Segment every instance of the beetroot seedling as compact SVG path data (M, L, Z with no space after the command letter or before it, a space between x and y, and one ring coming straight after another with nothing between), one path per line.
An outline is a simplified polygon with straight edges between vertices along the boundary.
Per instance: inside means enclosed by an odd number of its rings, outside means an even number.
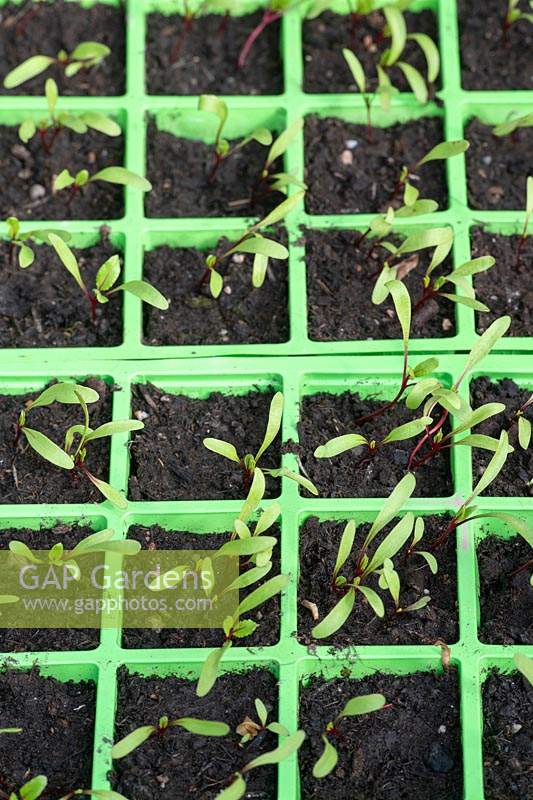
M294 120L289 127L275 139L270 148L257 183L253 190L251 201L253 206L268 193L274 191L286 192L289 186L296 186L300 189L306 191L307 185L291 174L284 172L272 174L271 170L276 161L284 155L292 142L301 131L304 123L302 118Z
M192 717L186 717L171 719L167 716L161 716L156 725L147 725L139 727L114 745L112 751L112 759L117 760L125 757L138 748L152 737L167 734L174 728L179 727L193 734L210 737L218 737L225 736L231 731L227 724L220 722L200 719Z
M318 779L326 778L335 768L338 762L338 751L332 742L332 738L342 738L342 731L339 726L344 718L362 715L378 711L384 708L386 704L386 698L380 694L369 694L353 697L348 700L341 712L325 726L322 736L324 747L322 754L313 767L313 776Z
M253 769L268 765L276 765L281 763L298 751L304 740L306 735L304 731L298 730L295 734L286 736L280 745L273 750L262 754L246 764L240 771L234 774L232 782L228 787L216 795L215 800L240 800L247 795L246 777L247 773ZM277 726L281 729L282 726Z
M109 47L97 42L87 41L79 44L70 54L63 50L59 51L56 57L52 57L40 54L32 56L7 74L3 82L4 89L12 89L41 74L54 64L60 65L63 69L67 78L76 75L81 69L88 70L101 64L111 51Z
M259 288L263 285L267 271L269 258L282 259L288 258L289 253L285 246L260 234L261 229L274 225L285 218L304 196L304 191L300 191L283 201L264 218L247 229L242 236L220 255L210 254L206 257L204 271L199 283L199 290L209 281L210 290L213 298L218 298L222 291L224 284L223 277L216 269L225 259L236 253L245 253L254 255L252 275L252 283L255 288Z
M227 104L215 95L201 95L198 102L198 110L214 114L218 119L218 126L215 138L214 149L214 162L207 179L210 184L214 182L220 167L225 161L252 141L256 141L263 145L267 146L272 143L272 133L267 129L263 128L259 128L255 130L232 147L227 140L223 138L222 134L229 115Z
M38 134L41 147L46 155L51 154L54 143L62 130L68 129L78 134L85 134L90 128L112 137L119 136L122 132L120 126L109 117L99 112L91 111L75 114L65 111L56 113L56 107L58 99L58 88L56 82L52 79L47 79L45 86L45 95L48 107L48 117L41 119L36 123L32 118L24 119L19 128L19 138L26 143Z
M239 465L243 475L243 489L247 493L255 476L258 475L258 480L263 485L265 474L275 478L286 477L302 486L313 494L318 494L316 487L306 478L284 467L273 469L260 468L259 463L265 452L274 441L281 428L284 403L284 398L282 392L277 392L271 401L267 425L263 440L255 455L248 453L240 456L232 443L209 437L203 440L204 446L209 450Z
M378 576L378 588L389 591L394 600L396 613L420 610L430 601L425 597L407 607L401 607L399 600L400 590L400 581L392 560L399 554L411 535L415 521L414 515L409 512L399 520L372 553L370 549L372 543L385 526L395 518L414 491L416 484L414 476L409 473L402 478L386 501L370 528L361 546L354 549L356 530L355 521L351 520L347 523L342 535L331 580L331 590L342 597L332 609L312 630L313 637L319 639L326 638L337 632L344 624L351 614L358 597L362 597L369 605L377 617L385 617L385 608L382 599L376 590L367 585L371 576ZM340 573L351 555L355 555L355 564L347 577ZM416 533L420 534L420 525Z
M285 14L302 4L303 0L270 0L266 8L263 13L263 17L259 23L251 32L247 38L239 54L237 63L239 69L244 68L255 43L267 28L269 26L280 20Z
M513 24L521 20L525 20L533 24L533 13L530 13L523 11L518 7L520 0L508 0L507 10L502 23L502 45L507 47L508 41L509 31ZM533 11L533 0L530 0L529 6Z
M109 484L93 475L87 467L89 444L98 439L121 433L126 433L144 428L144 423L136 420L122 420L105 423L94 430L89 425L89 415L88 404L95 402L99 399L98 393L91 388L69 383L59 383L48 387L39 396L20 411L17 424L15 443L16 448L23 436L30 447L39 455L53 465L71 471L75 477L82 477L90 481L104 497L117 507L123 509L127 507L127 503L122 494ZM55 402L79 405L83 413L83 422L72 426L65 432L63 447L59 446L40 431L28 427L27 420L33 409L52 405Z
M96 181L100 181L108 183L121 185L144 192L151 191L152 187L151 183L145 178L121 166L111 166L103 169L91 176L87 169L83 169L77 172L75 176L71 175L67 168L62 170L56 177L53 183L53 188L54 194L70 187L70 193L67 202L69 206L77 194L85 189L92 183Z
M50 243L49 238L50 234L54 234L66 241L70 240L70 234L66 232L53 229L45 229L31 230L22 234L20 227L20 221L15 217L9 217L6 221L10 243L9 256L10 265L14 266L16 252L18 247L18 261L20 268L24 269L32 265L35 259L35 252L29 244Z
M107 259L98 270L94 287L92 290L88 288L81 275L79 265L75 255L65 241L54 233L50 233L48 237L49 243L53 246L63 265L76 282L89 303L92 323L96 322L96 311L98 304L106 304L113 295L120 291L132 294L148 304L162 310L167 310L169 306L168 300L154 287L150 283L140 280L128 281L117 286L115 285L121 273L120 257L116 254Z
M289 736L289 731L277 721L268 722L268 711L264 703L257 697L254 704L256 711L258 722L247 716L236 728L236 732L242 737L240 741L241 748L245 744L253 739L260 734L267 731L283 736Z
M519 129L533 126L533 113L529 113L521 116L513 116L502 123L495 126L492 130L492 134L498 137L510 135L512 139L517 137Z
M418 173L421 167L425 164L434 161L445 161L464 153L469 147L469 142L465 140L455 140L442 142L436 145L414 164L410 166L403 166L389 202L393 202L402 191L410 201L416 192L415 200L418 198L418 192L412 183L420 180Z

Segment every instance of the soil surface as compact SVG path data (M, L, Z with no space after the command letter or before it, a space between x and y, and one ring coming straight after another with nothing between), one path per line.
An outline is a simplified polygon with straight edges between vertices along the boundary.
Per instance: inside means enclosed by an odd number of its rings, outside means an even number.
M286 198L281 192L271 192L261 198L258 193L257 202L252 202L252 193L261 174L269 149L253 141L227 159L220 167L214 181L210 184L208 180L214 160L213 146L197 140L179 138L168 132L160 131L152 119L148 127L147 160L147 176L154 188L147 194L145 203L147 216L161 218L172 217L263 216ZM283 170L278 160L272 168L272 173Z
M171 719L187 716L223 722L229 725L231 732L225 737L205 737L189 733L179 727L168 730L165 734L152 738L125 758L114 762L114 770L110 777L114 789L136 800L174 800L192 796L212 800L232 779L233 773L257 756L277 747L277 737L269 732L262 732L241 748L235 729L248 717L256 721L255 698L260 698L266 705L270 720L278 720L278 692L276 679L269 671L257 669L242 673L231 673L220 676L209 694L201 699L195 693L196 681L172 676L146 678L127 672L123 667L119 673L119 691L115 738L120 739L141 725L152 724L165 714ZM250 771L247 777L247 797L259 800L274 800L277 796L277 768L273 765Z
M123 634L123 647L130 648L220 647L223 643L224 635L220 629L173 629L124 629ZM135 526L129 529L128 538L140 542L143 548L156 552L160 550L217 550L230 539L231 532L215 534L197 534L184 531L168 531L158 526L147 527ZM276 596L246 616L260 625L253 634L240 642L246 647L272 645L279 640L280 597ZM273 551L272 568L264 580L269 579L280 573L280 545ZM268 534L276 537L280 541L281 531L277 525L268 530ZM255 582L249 590L241 593L241 600L253 590L266 581ZM248 559L243 559L242 572L246 571L243 563Z
M397 614L389 593L379 589L377 579L373 576L368 585L379 593L385 604L386 614L382 620L377 617L359 593L354 608L347 621L337 633L330 637L320 640L320 644L331 644L341 647L376 644L433 644L438 638L450 644L458 640L456 572L456 546L454 537L450 537L445 545L435 553L439 566L438 574L433 576L422 556L413 555L406 564L404 559L405 547L395 561L400 580L401 592L400 596L401 606L407 606L425 595L431 596L431 602L422 610ZM342 597L331 589L331 579L345 522L321 522L315 517L308 518L300 531L300 554L299 615L298 628L300 641L305 644L316 644L317 640L312 638L311 631L316 624L309 610L301 604L305 599L317 605L322 620ZM436 516L425 517L425 535L418 548L423 550L441 532L446 523L446 517ZM340 573L349 579L355 567L357 552L353 553ZM355 543L361 545L370 525L359 525ZM372 545L372 552L392 529L395 522L385 528Z
M101 502L103 497L88 480L70 471L55 467L30 448L23 436L15 448L16 425L20 411L30 401L39 395L41 391L28 394L0 395L0 503L74 503ZM55 403L51 406L35 408L28 416L28 422L31 427L45 434L57 444L62 447L66 430L72 425L84 421L81 409L73 405ZM93 429L111 420L112 408L111 388L104 382L96 379L88 379L82 382L99 392L101 399L89 405L90 424ZM87 467L98 478L108 480L109 437L92 442L87 458Z
M477 297L491 308L490 312L476 314L476 331L482 334L494 320L504 315L510 315L512 322L505 336L533 336L533 290L531 286L528 266L533 262L533 237L529 236L524 240L519 257L518 250L521 236L504 236L477 228L471 232L472 258L490 254L495 258L496 264L489 270L474 277Z
M533 127L525 127L518 129L515 133L500 137L492 134L493 125L487 125L474 118L466 126L464 136L471 144L466 154L466 162L469 206L475 209L513 209L524 210L526 201L526 178L530 169L533 146Z
M391 299L378 306L371 302L372 291L386 254L384 249L365 244L359 249L357 245L361 232L338 230L318 231L307 229L305 234L308 310L308 327L310 339L320 341L395 339L401 338L401 330ZM445 299L439 302L431 300L412 317L412 338L445 337L455 335L455 311L451 302ZM404 260L405 265L414 266L402 281L409 291L414 306L420 297L422 289L422 279L429 262L428 253L422 252ZM451 263L448 258L441 268L445 271Z
M303 24L304 76L304 88L305 92L320 93L358 91L342 53L343 48L350 48L362 63L369 87L373 92L377 85L376 65L384 51L390 44L390 39L381 38L386 18L378 11L359 18L354 24L350 15L342 15L327 11L312 20L305 20ZM416 14L408 12L404 14L408 32L426 33L437 43L437 26L434 14L429 9ZM420 71L425 78L427 74L427 67L422 51L414 42L408 41L401 58ZM400 69L394 66L388 72L394 86L402 91L411 91Z
M22 652L88 650L98 647L100 638L98 629L12 629L0 628L0 652ZM8 550L10 541L16 540L25 544L32 550L47 550L60 541L66 550L72 550L81 540L94 533L93 528L58 524L52 528L44 528L39 530L23 529L4 529L0 531L0 549Z
M382 693L391 707L372 713L343 719L339 724L340 735L333 740L340 757L336 768L327 778L327 798L331 800L390 800L392 786L396 798L416 800L460 800L463 796L459 687L455 670L441 675L421 672L397 676L377 673L358 681L339 678L326 681L321 677L313 677L308 685L300 690L300 725L309 734L299 752L302 800L324 798L324 781L312 778L312 767L323 751L322 734L327 723L334 719L351 697L372 693Z
M26 145L18 138L18 126L0 126L0 171L3 177L3 190L0 202L0 217L14 216L22 220L40 219L55 220L86 219L113 219L122 216L124 208L123 187L100 181L90 183L79 191L70 203L71 189L67 188L54 194L52 189L54 178L64 169L68 169L73 176L81 169L88 169L92 175L105 167L123 165L124 137L111 137L92 131L82 135L63 129L56 140L51 154L47 155L41 147L38 136L33 137Z
M513 800L527 797L531 790L531 743L533 736L532 722L533 712L533 690L521 673L505 674L492 670L484 682L482 691L484 722L483 756L484 770L484 790L485 800Z
M4 735L0 737L0 791L7 795L17 790L31 778L43 773L48 779L47 789L41 796L41 800L55 800L71 791L73 787L89 787L91 782L96 686L93 681L64 683L52 678L39 675L38 667L27 672L8 669L0 674L0 708L7 727L19 727L23 729L23 734Z
M205 437L217 438L234 444L241 457L248 453L256 453L263 439L273 392L254 392L239 396L214 392L204 399L167 393L150 384L138 384L132 387L132 410L134 418L140 411L145 425L144 436L132 435L129 491L132 500L217 499L244 499L247 493L243 487L242 471L238 465L206 449L202 442ZM261 467L276 468L280 465L280 442L278 437L261 458ZM267 478L267 496L278 495L280 488L280 481Z
M147 18L146 64L148 89L151 94L175 95L197 95L207 93L222 95L238 95L280 94L283 89L283 72L280 50L280 21L269 25L255 43L243 69L237 68L237 61L241 50L248 36L261 21L263 14L259 11L253 14L237 17L227 17L207 14L195 19L183 40L184 20L181 15L150 14Z
M512 25L504 39L502 24L508 7L499 0L458 0L459 22L462 68L462 86L470 90L500 89L507 90L533 88L533 64L531 58L533 43L533 26L526 20L519 20ZM524 12L530 12L528 0L519 0L518 9Z
M0 94L42 95L46 79L51 77L56 80L61 95L84 96L115 95L125 93L125 25L124 10L119 3L115 6L101 3L87 9L63 0L55 0L54 3L44 3L24 2L20 5L9 3L0 9L0 57L3 75L31 56L39 54L55 57L61 49L70 54L82 41L95 41L110 47L112 52L95 68L81 70L75 77L65 78L64 68L54 65L37 77L11 90L0 87Z
M333 394L322 392L304 397L300 407L300 420L298 424L299 444L291 446L301 459L305 471L323 497L387 497L406 472L408 458L419 437L379 447L369 463L357 467L358 462L366 455L361 448L327 459L315 459L313 454L316 448L334 437L349 433L359 433L380 442L391 430L399 425L417 418L421 414L410 411L402 404L366 423L356 424L357 419L382 407L386 401L362 397L356 392ZM416 473L417 484L414 497L438 497L452 495L453 488L448 455L441 453Z
M390 205L397 206L401 204L401 191L393 203L395 188L403 166L411 167L433 147L444 139L441 118L422 118L412 122L373 129L373 139L370 143L366 126L351 124L334 117L322 118L312 115L305 119L305 180L309 187L305 197L307 211L312 214L378 213L386 211ZM422 198L430 198L438 202L441 210L447 208L447 192L443 162L433 161L420 167L420 180L410 179L420 190Z
M533 449L531 445L526 451L521 448L518 441L518 425L511 423L516 412L531 396L531 390L519 386L509 378L493 383L486 376L475 380L471 385L471 404L474 409L488 402L498 402L506 404L506 410L501 414L496 415L477 426L474 432L499 438L502 426L508 427L509 443L516 449L507 458L505 465L497 477L483 494L490 496L516 497L533 495L533 486L527 485L533 476ZM472 451L473 465L473 479L475 484L484 472L493 453L473 447ZM533 405L526 409L525 416L533 422Z
M35 260L31 267L23 270L18 267L18 247L15 253L15 262L10 263L10 246L4 242L0 244L0 346L8 348L21 347L71 347L110 346L119 345L122 341L122 292L117 292L107 304L98 304L96 323L91 323L90 306L74 279L69 276L53 249L47 246L34 247ZM96 273L105 260L118 251L108 241L88 248L74 249L80 267L80 271L87 285L92 288L95 284Z
M529 582L533 567L513 577L513 572L529 562L531 558L531 549L523 537L517 535L508 540L493 535L485 538L477 544L477 554L480 588L480 616L479 639L486 643L506 645L513 644L533 644L533 593Z
M218 299L213 298L207 284L199 290L199 283L204 272L205 252L190 248L174 248L163 246L144 254L144 277L159 288L171 303L169 310L162 312L144 303L144 342L150 345L250 344L286 342L289 336L288 287L288 261L270 260L265 281L262 287L257 289L252 286L253 256L237 253L221 263L219 270L224 277L225 288ZM222 252L229 247L226 239L219 243L218 251Z

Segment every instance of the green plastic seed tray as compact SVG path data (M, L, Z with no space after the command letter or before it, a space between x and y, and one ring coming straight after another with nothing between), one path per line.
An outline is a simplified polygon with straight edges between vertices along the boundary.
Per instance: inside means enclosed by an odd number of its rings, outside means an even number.
M326 519L368 521L381 509L383 499L335 499L302 497L294 483L282 478L281 502L281 571L293 577L281 600L280 637L278 644L261 648L232 647L222 663L225 671L260 665L272 671L280 680L280 721L293 731L297 723L299 684L311 673L339 674L348 667L355 678L379 670L396 673L441 668L440 648L432 645L389 645L357 646L338 652L319 644L313 657L293 636L297 626L298 541L302 524L311 514ZM136 383L150 381L168 392L203 397L215 390L230 394L241 394L273 386L284 391L286 403L282 439L295 438L301 397L320 391L335 392L350 390L391 398L400 376L401 356L381 357L377 366L375 357L340 357L334 360L319 356L312 359L302 358L228 359L138 362L107 362L101 376L114 383L113 419L125 418L130 412L130 387ZM482 718L480 686L488 664L511 670L513 653L518 650L533 654L533 647L485 645L478 640L479 603L477 595L478 579L475 543L489 531L509 537L500 522L480 522L461 527L457 545L459 641L450 643L453 663L458 667L461 691L462 733L465 785L464 800L482 800ZM100 647L92 651L3 654L12 666L28 669L36 660L46 672L60 679L94 677L98 683L92 788L106 787L117 693L116 672L123 664L132 672L197 676L208 651L200 648L141 650L122 649L120 629L102 630ZM200 534L227 530L240 508L242 501L168 501L162 502L131 502L124 512L112 508L109 503L79 505L0 505L1 528L38 527L58 521L82 521L95 529L114 528L117 537L126 537L129 526L158 524L170 530L186 530ZM410 498L405 507L422 515L455 511L473 486L469 450L456 447L452 461L454 492L449 498ZM42 368L30 376L22 363L2 369L0 393L20 394L40 388L52 377L81 379L94 372L95 363L79 361L75 373L51 373ZM482 362L469 378L486 375L493 380L510 377L523 387L533 388L533 370L526 370L519 356L493 355ZM115 487L126 491L128 476L128 451L126 434L112 437L110 479ZM533 519L533 498L481 497L480 510L505 510ZM279 800L299 800L297 762L293 759L279 766ZM443 355L438 374L451 383L460 374L465 358L459 355ZM296 468L295 456L285 454L282 461L290 468Z
M401 353L401 340L313 341L308 334L305 252L301 244L302 226L314 229L344 228L362 230L374 215L360 214L314 216L306 213L303 201L287 219L289 239L289 339L277 344L244 344L149 346L143 343L141 302L130 295L124 298L122 343L114 347L86 348L23 349L0 349L0 361L8 363L55 357L65 363L88 359L150 359L217 356L369 354ZM121 97L64 98L59 106L77 111L92 109L113 114L123 124L125 141L125 166L144 175L146 167L146 129L149 116L154 116L158 125L185 137L212 140L212 130L195 112L198 98L148 95L145 82L144 49L148 14L157 11L170 14L184 11L181 0L127 0L127 92ZM443 84L434 102L422 107L409 92L393 97L391 112L387 115L375 108L375 125L384 126L429 115L442 117L446 139L462 138L466 122L475 115L491 123L499 122L511 112L526 113L531 107L533 92L466 92L461 88L460 65L455 0L424 0L414 4L413 11L431 7L438 16ZM231 111L227 135L244 135L259 123L276 128L308 115L332 116L353 122L365 122L364 102L359 94L312 94L303 92L302 24L305 5L282 18L280 47L283 65L284 92L275 96L225 97ZM161 244L208 249L224 234L238 235L250 221L239 217L202 219L197 217L156 219L146 216L141 194L125 189L125 217L111 222L113 236L124 243L125 277L129 280L142 277L143 252ZM518 232L523 227L524 208L513 211L474 211L468 208L464 156L458 156L446 164L449 205L430 217L419 217L401 226L405 230L430 224L451 225L455 233L454 259L456 266L469 257L469 228L480 223L503 228L506 233ZM412 352L460 352L469 350L476 338L473 309L457 305L455 335L444 338L412 340ZM46 106L43 98L20 95L0 98L0 123L17 125L27 114L38 116ZM73 234L73 244L88 245L95 242L99 226L109 221L75 220L58 225ZM303 132L292 143L285 156L285 170L304 179ZM500 352L524 352L531 348L528 337L506 337L496 346ZM251 0L240 5L245 13L265 6L265 2ZM345 0L333 0L331 9L345 14ZM23 231L36 227L34 223L24 223ZM0 235L5 236L7 227L1 224Z

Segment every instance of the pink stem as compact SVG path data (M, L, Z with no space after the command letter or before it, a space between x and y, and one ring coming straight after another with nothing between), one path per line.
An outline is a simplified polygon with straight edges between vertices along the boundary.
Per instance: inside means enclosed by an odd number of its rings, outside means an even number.
M254 44L264 31L267 26L275 22L281 18L281 12L274 12L270 10L266 10L260 23L249 35L238 57L238 65L239 69L243 68Z

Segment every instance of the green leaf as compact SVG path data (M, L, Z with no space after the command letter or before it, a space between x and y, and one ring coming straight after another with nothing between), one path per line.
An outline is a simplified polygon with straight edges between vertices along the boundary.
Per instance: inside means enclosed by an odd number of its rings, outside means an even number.
M78 404L80 396L86 404L96 402L99 398L99 394L93 389L89 387L73 383L59 382L48 387L31 403L30 408L34 408L49 405L54 402L59 402L65 404Z
M351 588L349 590L325 617L312 630L312 636L317 639L326 638L330 636L340 629L346 621L352 612L355 601L355 590Z
M416 601L406 606L401 609L402 612L411 612L423 609L425 607L431 602L431 596L423 596Z
M508 452L508 433L503 429L500 434L500 439L498 448L494 454L486 468L484 473L469 498L469 503L476 497L480 495L495 479L503 467L507 458Z
M265 480L264 475L261 469L257 467L255 468L253 475L252 483L247 497L240 512L239 519L245 521L248 519L258 506L264 496L265 490Z
M285 467L282 467L278 469L269 469L265 471L273 477L285 477L299 484L300 485L312 494L316 496L318 495L318 491L314 484L307 478Z
M472 348L468 357L464 368L455 385L457 388L464 378L492 349L496 343L506 332L510 325L512 319L508 316L503 316L493 322L476 342Z
M24 269L30 266L34 261L35 255L32 249L26 245L22 244L19 250L18 260L20 268Z
M423 52L427 63L427 78L430 83L434 83L440 71L440 57L438 48L431 38L427 34L421 33L413 33L407 35L407 39L415 41L419 46Z
M529 657L524 653L516 653L514 656L514 662L517 668L531 685L533 686L533 659Z
M254 536L258 536L270 528L281 514L281 507L279 503L275 502L265 510L263 512L255 527Z
M406 217L423 215L432 213L438 209L438 203L430 199L421 198L415 201L414 205L408 206L406 205L396 210L396 217Z
M376 549L363 574L366 576L378 569L388 559L392 559L403 546L411 534L414 523L414 515L409 511L393 528Z
M42 563L41 559L37 558L33 553L31 549L25 544L16 540L9 541L9 550L14 554L19 557L24 559L35 565Z
M58 98L58 87L56 82L52 78L48 78L45 83L45 96L47 101L49 114L51 118L53 118Z
M395 308L402 330L404 349L406 351L408 347L411 321L411 302L409 293L404 284L398 280L394 280L386 284L388 288L393 300Z
M219 125L217 133L217 140L220 138L223 128L226 123L228 116L228 108L226 103L215 95L200 95L198 102L198 110L214 114L219 120Z
M256 229L271 226L285 218L303 198L305 191L301 191L297 192L290 197L283 201L272 211L264 218L253 227Z
M376 281L371 296L371 302L376 305L382 304L389 294L389 283L396 279L396 269L390 267L386 261L383 265L381 272Z
M27 143L35 134L37 129L35 122L31 119L25 119L19 127L18 134L22 142Z
M416 365L413 370L414 377L420 377L426 375L430 373L434 370L438 368L439 362L437 358L431 357L424 360Z
M215 683L218 673L220 662L227 649L231 646L231 641L226 641L223 646L211 652L203 663L196 690L197 696L202 697L207 695Z
M56 176L53 182L53 191L56 192L63 190L63 189L73 185L75 182L75 178L71 175L67 169L64 169Z
M280 430L282 421L284 404L284 397L282 392L277 392L274 396L271 401L266 431L261 445L255 457L255 461L258 462L263 454L273 442Z
M492 267L495 263L495 259L491 256L482 256L465 262L446 277L447 280L451 280L456 277L464 277L477 274L485 271Z
M228 725L224 723L215 721L205 720L189 717L183 717L172 723L178 725L191 733L204 736L211 736L216 737L225 736L230 733L230 729Z
M465 296L461 296L454 294L439 292L439 296L443 297L451 301L461 305L464 305L475 310L482 312L489 312L490 310L486 305L480 302L473 298Z
M62 126L79 134L83 134L87 132L88 128L87 127L80 117L66 112L62 112L59 116L59 122Z
M129 734L114 745L112 749L112 759L117 760L126 756L136 749L153 735L157 729L154 725L147 725L138 728Z
M325 444L318 447L314 452L314 457L319 459L322 458L330 458L345 452L351 449L359 447L364 445L368 446L368 440L363 436L359 434L345 434L330 440Z
M23 785L19 791L19 793L21 800L36 800L40 797L47 786L48 782L47 778L43 775L38 775Z
M238 638L244 638L253 634L259 625L254 620L246 619L241 621L236 624L233 630L233 637Z
M407 33L405 20L401 11L395 6L389 5L382 9L386 19L387 25L391 38L391 45L382 62L387 66L391 66L396 63L405 47Z
M86 473L89 479L104 496L108 500L116 507L120 509L127 509L127 502L123 494L106 482L97 478L90 473Z
M213 298L217 299L220 295L222 291L223 287L223 279L221 275L214 269L210 269L210 290Z
M54 63L55 59L42 55L35 55L24 61L14 69L8 73L3 82L4 88L8 89L12 89L44 72L50 65Z
M384 606L382 601L378 594L372 589L366 586L358 586L357 589L364 595L368 602L374 612L378 617L383 618L385 614Z
M239 464L241 460L234 446L230 443L214 438L208 437L203 439L203 444L207 449L232 461Z
M399 441L402 441L413 437L424 431L427 426L431 424L433 418L426 416L420 418L403 424L392 430L382 441L383 444Z
M349 520L345 527L341 539L333 572L333 580L336 578L351 553L354 541L356 530L356 525L354 520Z
M245 781L240 773L236 773L234 781L231 784L216 795L215 800L240 800L246 794L246 785Z
M439 381L433 378L425 378L427 379L420 380L410 391L406 398L406 407L412 410L417 409L427 396L431 394L435 389L441 385Z
M152 306L162 310L167 310L169 307L169 301L154 287L148 282L141 280L132 280L118 286L112 291L117 291L121 289L137 297L142 301Z
M80 60L91 60L96 59L101 60L111 53L110 48L106 45L92 41L86 41L79 44L70 55L70 59L75 61Z
M23 426L22 431L31 447L46 460L58 467L69 470L74 468L74 463L71 457L63 450L46 436L40 432Z
M229 251L231 252L246 253L258 253L269 258L273 258L284 259L289 257L289 252L285 246L277 242L272 239L268 239L264 236L258 234L246 240L241 244Z
M50 243L53 247L67 271L71 274L82 291L87 292L86 287L81 275L76 257L70 248L62 238L53 233L50 233L48 238Z
M106 260L99 268L96 277L96 288L100 291L105 292L112 288L120 274L121 268L119 255L115 254Z
M475 409L459 426L452 431L452 435L455 436L464 431L472 428L493 416L503 412L505 409L505 403L488 403Z
M243 599L239 605L238 610L239 616L244 614L261 605L271 598L280 593L287 586L290 581L290 575L277 575L267 581L256 589Z
M256 712L261 725L265 726L267 722L268 718L268 712L266 707L262 700L256 697L255 704Z
M335 768L339 759L339 755L334 747L331 743L326 735L322 734L322 740L324 743L324 748L320 757L313 767L313 778L324 778L331 773Z
M526 217L528 221L533 214L533 176L529 176L527 179L526 198Z
M533 124L533 113L532 113L510 119L496 126L492 130L492 134L499 137L507 135L520 127L528 126Z
M94 111L88 111L83 113L80 117L87 127L91 128L111 137L116 137L121 135L122 129L115 120L104 114Z
M469 147L469 142L465 140L455 140L440 143L434 147L418 162L417 167L434 160L445 160L465 152Z
M240 539L234 539L223 544L217 552L217 556L238 556L253 555L267 550L271 550L277 545L277 538L268 536L259 536Z
M396 66L400 68L404 75L408 83L418 102L422 104L426 104L428 100L428 89L423 77L419 71L407 62L402 61L398 61Z
M144 429L144 423L136 420L119 420L116 421L105 423L100 426L85 437L85 441L88 442L93 440L110 436L121 433L125 433L133 431Z
M377 711L383 708L386 703L385 697L381 694L369 694L351 698L346 704L338 716L338 718L344 717L357 716Z
M268 129L264 128L257 128L251 133L249 138L256 141L262 145L267 146L272 143L272 133Z
M365 540L364 549L367 549L370 543L375 537L397 514L402 508L405 503L412 495L416 486L416 481L412 473L407 473L399 482L383 505L374 522Z
M419 555L424 558L428 565L432 574L437 574L438 570L438 564L437 560L433 554L429 552L425 551L416 551L418 556Z
M532 428L531 422L527 418L522 415L518 419L518 436L520 447L525 450L528 449L531 440Z
M278 158L283 155L293 140L303 128L303 119L299 118L292 122L280 135L273 143L269 151L264 169L268 169L276 160Z
M416 202L419 196L419 190L406 180L405 184L403 202L406 207L412 207Z
M243 772L263 766L281 763L298 751L304 740L306 735L303 730L298 730L297 732L285 738L281 745L269 752L263 754L254 759L245 766Z
M493 437L480 434L473 434L462 438L461 440L454 442L454 445L462 445L472 447L476 447L494 452L498 449L499 444L499 440ZM510 444L508 448L508 453L515 451Z
M438 227L434 228L424 229L415 232L407 236L402 243L398 251L398 255L408 252L415 252L423 249L436 247L441 245L445 245L453 240L453 230L448 227Z
M366 94L366 80L363 67L360 61L357 57L351 50L345 48L341 51L351 72L357 86L361 94Z
M100 180L115 184L123 185L145 192L150 191L152 187L151 183L145 178L125 168L118 166L104 168L91 177L90 181Z

